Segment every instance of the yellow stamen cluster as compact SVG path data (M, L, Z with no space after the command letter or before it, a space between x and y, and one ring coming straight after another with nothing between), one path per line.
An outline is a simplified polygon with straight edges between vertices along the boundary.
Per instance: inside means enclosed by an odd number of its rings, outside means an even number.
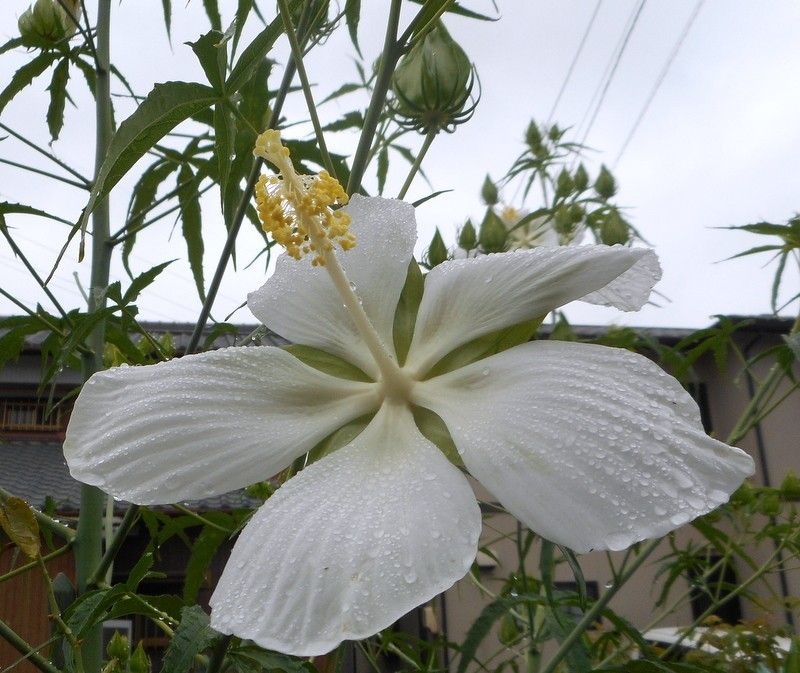
M298 260L310 252L316 253L311 263L316 266L325 264L325 257L337 242L344 251L355 247L356 240L349 228L350 216L340 210L333 211L331 206L347 204L348 196L337 180L324 170L314 176L301 176L296 173L290 159L290 150L282 145L278 131L268 129L258 137L253 154L264 158L277 167L282 177L261 175L256 185L255 194L257 209L264 231L272 235L273 239L285 248L290 256Z

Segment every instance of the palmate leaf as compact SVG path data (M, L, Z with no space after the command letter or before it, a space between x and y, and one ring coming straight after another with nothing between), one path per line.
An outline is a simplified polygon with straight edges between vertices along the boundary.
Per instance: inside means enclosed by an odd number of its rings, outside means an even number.
M198 190L199 181L188 164L183 164L178 174L178 183L184 185L178 193L181 215L182 231L187 247L188 259L193 276L201 301L205 301L203 266L204 245L202 235L202 218Z
M133 114L121 123L111 142L109 149L78 225L83 238L90 215L96 206L137 161L178 124L214 104L219 97L211 87L191 82L167 82L156 85ZM79 258L83 258L83 239Z
M227 67L227 46L223 39L223 34L218 30L212 30L200 37L197 41L188 43L198 60L211 86L222 96L224 88L224 79Z
M47 112L47 119L48 127L52 141L57 140L63 127L65 104L67 97L66 87L69 79L69 58L63 58L54 69L50 84L48 88L50 95L50 102Z
M360 47L358 43L358 27L360 19L361 7L361 0L346 0L344 10L345 19L349 34L353 45L356 49L360 57L361 55Z
M251 78L256 70L270 51L275 42L283 33L283 21L279 15L260 33L252 41L244 50L231 71L226 83L226 89L229 94L233 94L245 85ZM290 3L290 9L299 4L298 0Z
M32 83L33 80L40 75L58 58L58 54L51 52L43 52L34 57L33 59L18 69L12 77L11 81L0 93L0 113L5 107L19 92Z

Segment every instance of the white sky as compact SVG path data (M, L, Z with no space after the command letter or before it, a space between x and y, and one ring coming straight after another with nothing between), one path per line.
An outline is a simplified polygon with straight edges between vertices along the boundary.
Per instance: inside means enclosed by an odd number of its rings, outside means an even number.
M573 322L688 327L706 326L713 314L754 314L768 312L772 266L763 269L764 257L715 263L746 248L770 242L757 237L714 228L763 220L782 223L800 209L800 172L796 166L800 140L800 54L795 41L800 28L800 4L791 0L751 1L707 0L637 133L615 170L621 190L617 200L661 257L665 277L657 289L671 300L631 315L579 304L567 311ZM530 118L545 121L595 6L594 0L498 1L501 20L490 24L453 17L446 24L479 69L482 98L471 123L436 139L424 165L434 190L454 190L418 208L420 238L426 245L437 225L450 243L467 216L479 221L484 211L478 195L485 173L500 177L523 148L522 135ZM695 0L648 0L586 143L595 148L586 164L613 163L695 5ZM174 4L172 49L167 41L158 0L127 1L113 6L112 58L139 93L147 93L154 82L178 79L203 81L199 66L185 43L208 29L200 0ZM565 127L581 121L637 0L605 0L554 120ZM86 193L0 164L0 200L27 203L75 220L85 202ZM182 259L166 270L140 303L141 317L154 320L193 320L200 306L187 265ZM78 107L68 105L65 132L51 150L88 176L93 166L93 108L80 75L73 72L69 90ZM310 56L307 66L318 100L354 76L350 41L344 29ZM38 218L8 217L20 244L42 273L49 271L66 231ZM46 77L21 94L2 114L2 122L45 146ZM168 217L138 241L132 263L140 271L167 259L186 256L180 231ZM257 264L249 270L229 271L212 314L220 320L264 280L264 267ZM28 302L47 302L3 241L0 245L0 286ZM72 273L88 283L88 263L77 265L73 247L51 286L68 308L82 303ZM205 198L206 280L211 278L224 235L215 192ZM360 32L362 51L370 64L381 47L385 3L372 2L365 9ZM0 40L12 38L26 2L7 0L0 4ZM0 141L0 157L51 169L13 139ZM131 179L126 179L112 196L112 216L119 228L126 209ZM0 84L4 87L17 67L30 58L23 53L0 55ZM242 268L260 246L256 235L246 228L237 249ZM405 177L406 165L394 162L386 194L394 195ZM356 136L340 134L328 139L336 151L353 152ZM324 109L332 116L357 108L360 101L345 99ZM798 293L797 267L787 270L783 297ZM409 201L427 195L432 189L419 178L408 194ZM291 120L305 117L300 95L285 110ZM517 207L538 208L536 199L521 204L510 188L503 196ZM232 18L236 2L220 0L225 24ZM125 98L115 100L119 120L133 109ZM465 4L491 14L493 5L474 1ZM0 298L0 315L19 311ZM244 308L232 320L253 321ZM113 277L124 277L118 264ZM248 24L249 35L261 26Z

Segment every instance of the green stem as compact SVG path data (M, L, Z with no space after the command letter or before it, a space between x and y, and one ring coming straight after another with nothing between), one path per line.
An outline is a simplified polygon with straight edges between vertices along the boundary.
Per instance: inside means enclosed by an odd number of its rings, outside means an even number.
M194 518L204 525L229 535L230 535L232 531L205 518L196 512L182 505L175 503L173 507L185 514Z
M110 567L133 526L137 520L140 508L138 505L131 505L126 512L120 525L115 533L102 558L92 574L87 581L88 586L95 587L104 580L107 571Z
M10 580L31 570L38 566L38 561L35 560L18 567L0 576L0 583ZM68 542L68 543L43 557L42 560L46 562L53 559L61 556L68 552L72 547L72 542Z
M438 128L431 128L427 133L424 141L412 165L405 181L396 199L402 200L405 196L413 180L417 173L426 154L438 132Z
M96 133L95 176L96 180L107 153L113 132L110 87L110 34L111 0L100 0L98 4L95 51L96 55L96 88L95 93ZM79 593L85 593L90 587L90 580L102 557L102 525L105 496L101 490L84 483L81 487L81 501L77 530L75 556L77 584ZM90 314L105 307L105 293L109 282L111 249L108 243L110 215L108 198L104 198L95 208L92 221L92 248L91 275L88 310ZM100 320L89 337L89 345L94 353L83 357L82 362L84 380L103 368L103 357L105 341L105 322ZM87 632L81 642L83 661L87 673L99 673L102 663L102 639L101 628L99 624Z
M398 30L401 5L401 0L392 0L389 12L384 44L380 60L380 66L372 96L364 119L364 123L357 148L352 162L351 171L346 190L350 196L360 190L361 184L367 165L367 160L373 141L374 136L383 111L396 64L402 54L402 50L396 40Z
M39 526L48 530L69 542L72 542L76 536L75 530L57 521L35 508L31 507L31 511L33 512ZM14 496L13 494L1 487L0 488L0 503Z
M57 599L55 595L51 578L41 555L37 555L36 562L40 567L42 572L46 587L49 606L51 611L50 618L59 628L73 649L75 668L76 673L84 673L84 668L82 654L82 644L68 625L63 621Z
M35 667L44 673L62 673L59 669L54 666L41 655L37 653L35 648L19 636L10 626L0 619L0 636L2 637L28 661Z
M220 639L214 648L211 655L206 669L206 673L219 673L222 669L228 647L232 639L232 635L226 635Z
M280 12L292 53L293 59L305 98L306 104L315 132L316 138L325 168L331 176L336 177L336 172L325 142L323 132L317 112L303 60L303 50L299 43L286 0L277 0Z
M5 164L31 172L65 183L65 184L87 190L90 189L87 185L53 173L24 164L19 163L8 159L0 158L0 163Z
M553 673L568 653L572 646L598 618L611 600L627 581L639 568L660 543L660 538L646 543L637 557L630 567L620 571L619 577L605 593L599 598L562 642L558 650L542 671L542 673Z
M4 124L0 123L0 128L28 146L34 150L47 158L80 180L87 189L91 189L91 182L78 172L49 152L48 152L35 143L34 143Z

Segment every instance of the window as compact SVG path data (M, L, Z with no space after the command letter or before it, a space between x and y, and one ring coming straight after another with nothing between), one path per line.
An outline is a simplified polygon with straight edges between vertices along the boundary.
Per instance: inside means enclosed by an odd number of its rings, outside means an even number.
M69 410L65 405L52 402L45 398L8 396L0 399L0 432L14 434L26 434L30 433L45 434L61 434L65 431L69 416Z

